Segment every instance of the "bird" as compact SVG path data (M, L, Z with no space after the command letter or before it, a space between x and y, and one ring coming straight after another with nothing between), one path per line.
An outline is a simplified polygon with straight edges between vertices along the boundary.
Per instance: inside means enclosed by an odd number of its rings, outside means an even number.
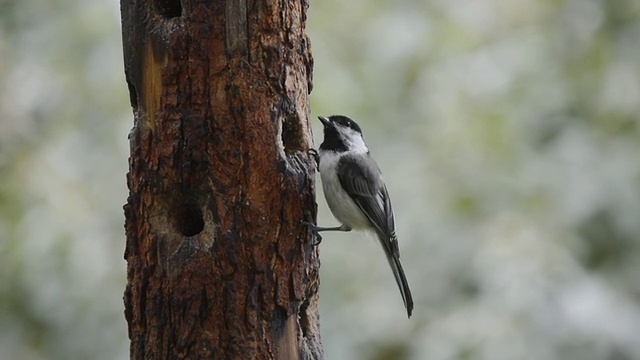
M324 138L317 152L319 171L326 201L333 215L342 225L334 227L320 227L309 223L313 231L345 231L358 230L373 231L381 244L400 290L409 319L413 310L413 298L401 263L397 236L395 230L395 219L389 195L379 167L371 155L365 142L360 126L347 116L333 115L328 117L321 116L317 117L323 123Z

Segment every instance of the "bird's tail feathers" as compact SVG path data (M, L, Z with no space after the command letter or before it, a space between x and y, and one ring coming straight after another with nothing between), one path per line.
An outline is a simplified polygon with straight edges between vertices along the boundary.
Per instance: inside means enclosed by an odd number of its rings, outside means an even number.
M395 247L397 250L397 241L394 235L393 239L386 238L378 234L381 241L388 261L390 265L397 283L399 287L409 319L411 316L414 304L411 292L403 269L400 261L398 252L392 250L393 243L395 242Z

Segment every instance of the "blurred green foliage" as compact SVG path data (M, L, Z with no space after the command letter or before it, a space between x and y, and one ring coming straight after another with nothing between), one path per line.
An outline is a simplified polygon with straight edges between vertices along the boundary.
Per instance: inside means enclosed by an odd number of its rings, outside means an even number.
M322 245L321 323L326 359L534 359L640 359L640 60L640 3L636 0L450 0L348 1L328 0L310 3L308 29L315 61L312 115L347 114L359 122L384 173L396 210L403 263L417 303L412 320L406 320L399 294L379 247L363 234L326 235ZM124 80L118 2L58 0L0 1L0 331L1 359L127 359L128 345L122 298L125 283L124 242L122 204L126 201L127 135L133 121ZM319 193L321 224L335 224Z

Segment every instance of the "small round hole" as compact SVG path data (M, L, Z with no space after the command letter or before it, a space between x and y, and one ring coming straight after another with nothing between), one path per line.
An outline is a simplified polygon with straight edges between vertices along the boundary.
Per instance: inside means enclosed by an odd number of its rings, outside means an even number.
M176 210L175 217L177 227L181 234L185 236L194 236L200 233L204 228L203 214L199 206L194 202L188 201Z
M156 9L160 15L167 19L171 18L180 17L182 14L182 8L180 0L156 0L155 5Z

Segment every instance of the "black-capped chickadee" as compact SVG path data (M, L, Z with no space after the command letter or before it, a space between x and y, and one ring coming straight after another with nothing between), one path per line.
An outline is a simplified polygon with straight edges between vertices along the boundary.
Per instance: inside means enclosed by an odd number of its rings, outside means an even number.
M409 318L413 309L413 301L409 286L399 259L399 249L395 229L394 215L389 196L379 168L375 161L370 155L359 125L346 116L335 115L327 118L320 116L319 120L324 124L324 140L319 149L319 170L326 200L333 215L343 225L336 227L323 227L311 226L314 231L349 231L353 229L370 230L375 232L382 246L401 292Z

